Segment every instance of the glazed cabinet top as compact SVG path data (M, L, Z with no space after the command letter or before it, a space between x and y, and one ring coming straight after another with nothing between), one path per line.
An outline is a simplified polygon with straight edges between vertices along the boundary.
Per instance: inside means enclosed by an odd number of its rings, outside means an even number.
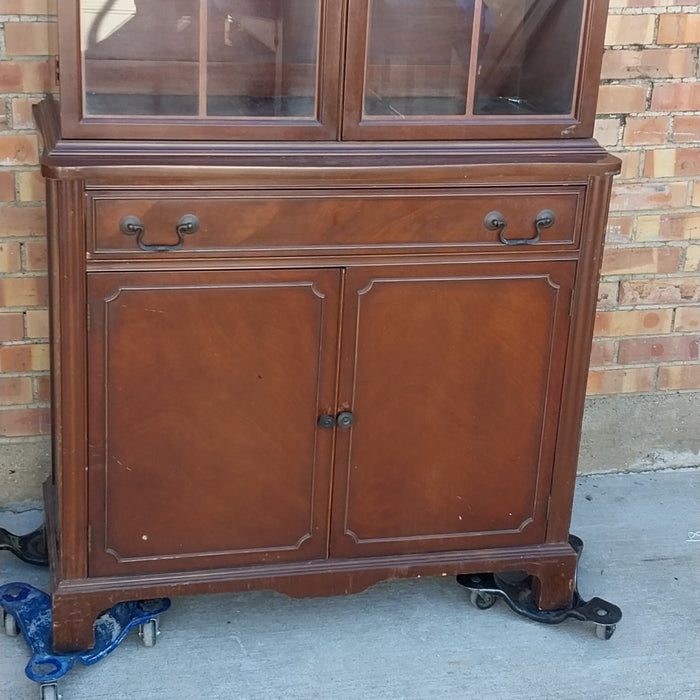
M237 141L324 140L549 139L591 136L608 0L59 0L59 45L62 136L71 139L207 139Z

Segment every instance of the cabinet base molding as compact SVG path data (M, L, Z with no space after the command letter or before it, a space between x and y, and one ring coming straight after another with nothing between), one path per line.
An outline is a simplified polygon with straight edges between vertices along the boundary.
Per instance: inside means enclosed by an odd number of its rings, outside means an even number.
M342 595L360 592L384 580L430 576L454 576L485 571L504 572L523 572L537 581L535 597L537 606L544 610L553 610L571 606L574 592L573 585L578 558L577 552L567 541L527 546L401 555L269 564L160 574L66 579L54 574L53 599L54 629L54 651L61 652L91 649L94 644L93 624L97 616L117 603L124 601L211 593L238 592L250 590L273 590L294 598ZM58 572L57 547L53 546L50 550L53 571ZM48 516L49 542L55 544L56 538L52 528L53 518Z

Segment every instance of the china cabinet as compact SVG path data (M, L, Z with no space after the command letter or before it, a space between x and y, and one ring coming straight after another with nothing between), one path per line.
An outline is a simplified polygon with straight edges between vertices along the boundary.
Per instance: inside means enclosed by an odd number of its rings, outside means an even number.
M53 584L54 645L58 651L91 647L95 616L118 601L183 594L270 588L295 596L348 593L391 577L522 571L536 578L536 604L546 611L571 604L577 557L568 535L598 274L611 179L619 164L591 138L607 6L604 0L58 0L60 100L46 99L34 110L44 143L51 278L54 467L45 492Z

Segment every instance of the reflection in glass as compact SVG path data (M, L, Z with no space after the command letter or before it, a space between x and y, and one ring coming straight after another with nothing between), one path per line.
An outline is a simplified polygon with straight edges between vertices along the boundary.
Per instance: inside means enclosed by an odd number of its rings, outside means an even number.
M316 113L317 62L319 39L319 0L81 0L81 35L83 56L84 110L86 115L237 117L314 117Z
M480 45L475 96L474 113L481 115L535 114L552 115L565 115L572 112L579 44L585 0L487 0L493 28L488 43Z
M313 116L315 112L316 69L318 45L318 2L306 0L213 0L210 4L208 23L208 82L207 97L208 113L213 115L298 116Z
M416 115L454 115L465 114L474 12L474 0L370 0L364 105L366 115L393 115L398 117Z

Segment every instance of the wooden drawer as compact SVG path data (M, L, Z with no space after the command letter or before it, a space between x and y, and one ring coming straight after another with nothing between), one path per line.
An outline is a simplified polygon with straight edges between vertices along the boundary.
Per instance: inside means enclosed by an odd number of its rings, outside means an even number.
M336 250L347 252L380 249L385 252L419 248L460 250L476 247L516 250L531 247L572 247L577 243L584 188L561 188L524 188L464 190L397 190L306 193L279 190L276 194L249 192L194 192L153 190L115 191L92 191L88 193L88 252L95 254L171 255L199 253L253 254L271 252L327 253ZM537 215L548 210L553 214L553 222L540 230L539 238L535 243ZM492 212L499 213L506 226L487 227L485 217ZM196 232L178 232L178 223L194 219L186 217L196 217ZM523 240L514 246L514 239Z

